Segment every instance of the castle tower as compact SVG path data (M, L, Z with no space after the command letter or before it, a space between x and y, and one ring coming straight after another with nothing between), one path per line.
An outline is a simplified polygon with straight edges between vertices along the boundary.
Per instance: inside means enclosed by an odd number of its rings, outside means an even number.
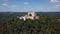
M36 15L36 13L34 12L28 12L28 16L32 16L35 17Z

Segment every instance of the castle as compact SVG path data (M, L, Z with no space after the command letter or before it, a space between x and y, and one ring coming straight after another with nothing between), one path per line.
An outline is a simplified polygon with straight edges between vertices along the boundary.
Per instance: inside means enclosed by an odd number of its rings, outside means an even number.
M28 12L28 14L24 16L18 17L17 15L17 18L22 19L25 21L27 19L35 20L33 19L39 19L39 15L38 17L37 14L34 12Z

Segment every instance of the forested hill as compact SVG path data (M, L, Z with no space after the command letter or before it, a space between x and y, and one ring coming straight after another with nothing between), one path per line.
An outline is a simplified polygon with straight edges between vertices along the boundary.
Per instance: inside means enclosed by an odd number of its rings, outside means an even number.
M28 13L13 13L7 12L9 13L0 13L1 17L0 15L0 34L60 34L60 18L58 19L54 17L41 13L43 14L40 13L36 13L40 16L39 20L31 20L29 19L25 21L21 20L15 17L19 16L27 14Z

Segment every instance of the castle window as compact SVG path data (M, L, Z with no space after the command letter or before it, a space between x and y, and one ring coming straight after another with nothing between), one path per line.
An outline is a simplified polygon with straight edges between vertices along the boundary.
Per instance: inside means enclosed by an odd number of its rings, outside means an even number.
M29 14L29 16L32 16L32 14Z

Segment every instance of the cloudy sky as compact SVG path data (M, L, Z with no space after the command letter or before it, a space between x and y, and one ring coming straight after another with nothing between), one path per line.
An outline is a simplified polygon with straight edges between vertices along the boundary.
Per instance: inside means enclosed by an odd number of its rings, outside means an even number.
M55 11L53 12L60 11L60 0L0 0L0 12L12 11L13 12L19 12L32 11L44 11L42 12L46 11L48 12L51 11Z

